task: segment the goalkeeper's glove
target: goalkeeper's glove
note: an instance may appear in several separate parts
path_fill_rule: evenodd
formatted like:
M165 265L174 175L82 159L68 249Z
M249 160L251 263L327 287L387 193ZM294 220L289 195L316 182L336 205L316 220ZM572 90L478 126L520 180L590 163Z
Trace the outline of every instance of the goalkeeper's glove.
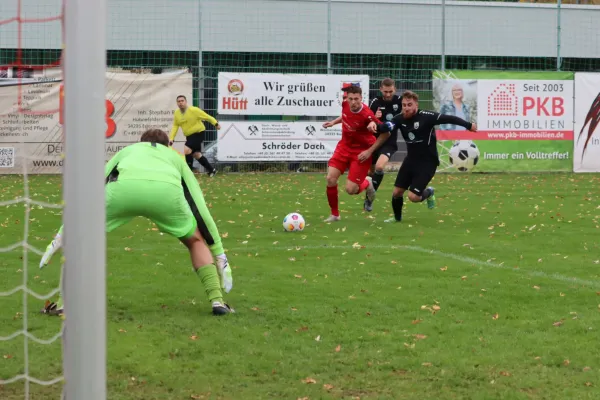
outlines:
M216 256L216 262L217 268L221 283L221 287L226 293L230 292L233 286L233 280L231 267L229 266L227 258L224 253Z
M62 244L62 238L60 234L57 234L55 238L52 241L47 247L45 252L41 259L39 267L40 269L49 264L50 261L55 252L61 248Z

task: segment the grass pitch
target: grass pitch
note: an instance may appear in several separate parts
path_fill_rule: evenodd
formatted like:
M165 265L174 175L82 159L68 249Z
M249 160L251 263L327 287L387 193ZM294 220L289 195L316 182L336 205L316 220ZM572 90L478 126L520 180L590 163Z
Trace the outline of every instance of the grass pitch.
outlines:
M600 334L600 178L596 175L437 175L434 181L438 208L429 211L425 204L407 204L401 224L383 224L391 214L390 198L394 174L386 175L371 213L362 212L363 196L351 197L340 191L342 221L330 225L320 222L329 214L323 174L258 175L250 174L199 178L234 269L234 289L226 298L238 313L222 318L213 317L198 277L192 273L187 250L174 239L159 233L148 220L138 219L108 236L108 399L598 399L600 391L600 360L597 349ZM46 340L59 332L61 320L38 314L43 303L29 296L25 314L22 293L0 298L0 337L21 329L26 316L30 333ZM50 379L61 374L61 344L42 345L29 341L29 374L37 379ZM36 207L30 211L28 243L43 250L61 223L61 211ZM24 232L24 204L0 207L0 249L22 240ZM0 380L24 373L24 336L0 343ZM59 256L45 270L38 270L39 257L30 252L27 270L28 288L45 294L59 282ZM22 284L24 267L22 248L0 254L0 292ZM60 177L30 177L30 191L32 198L58 204L61 196ZM0 176L0 203L23 195L23 177ZM309 224L302 233L284 233L281 223L285 213L299 211ZM59 399L60 384L45 388L31 383L31 399ZM23 399L23 381L0 387L0 399Z

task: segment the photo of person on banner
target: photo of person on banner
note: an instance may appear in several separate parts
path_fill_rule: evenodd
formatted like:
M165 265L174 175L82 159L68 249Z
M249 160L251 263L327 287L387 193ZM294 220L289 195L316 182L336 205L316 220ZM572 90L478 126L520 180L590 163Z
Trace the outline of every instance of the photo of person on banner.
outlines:
M455 116L471 122L477 122L477 81L473 80L434 80L433 84L434 100L434 109L438 109L441 114ZM439 126L438 130L466 130L462 127L451 124L444 124Z

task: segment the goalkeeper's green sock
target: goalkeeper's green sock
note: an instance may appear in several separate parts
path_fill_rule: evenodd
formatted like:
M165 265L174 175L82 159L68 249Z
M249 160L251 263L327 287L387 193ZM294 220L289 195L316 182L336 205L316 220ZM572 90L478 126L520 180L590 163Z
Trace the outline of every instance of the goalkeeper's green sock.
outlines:
M205 291L210 302L217 301L223 303L223 298L220 286L220 282L216 266L211 264L204 266L200 267L196 272L203 284Z

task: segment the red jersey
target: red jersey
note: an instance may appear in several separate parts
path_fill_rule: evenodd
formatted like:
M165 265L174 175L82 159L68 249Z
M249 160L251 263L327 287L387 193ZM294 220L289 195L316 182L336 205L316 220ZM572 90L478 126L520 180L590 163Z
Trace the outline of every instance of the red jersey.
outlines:
M339 143L342 147L365 150L366 150L374 144L376 140L376 138L372 132L366 128L371 121L381 125L381 123L375 116L368 106L363 103L361 109L357 112L352 112L347 101L342 102L342 138Z

